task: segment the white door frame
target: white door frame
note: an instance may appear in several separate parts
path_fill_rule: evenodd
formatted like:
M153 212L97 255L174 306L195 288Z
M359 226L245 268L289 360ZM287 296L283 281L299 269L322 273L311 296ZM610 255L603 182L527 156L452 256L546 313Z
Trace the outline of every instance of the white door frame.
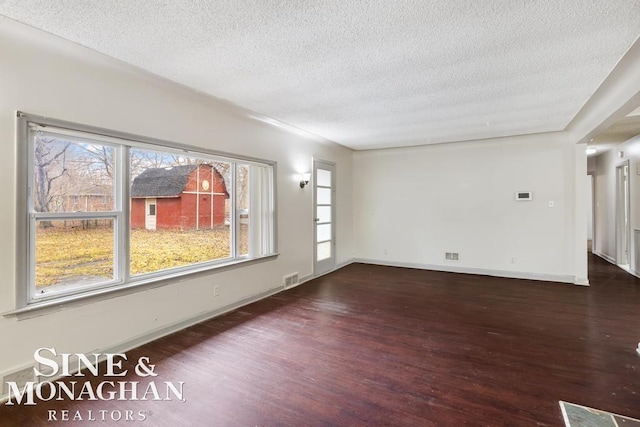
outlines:
M616 201L615 216L616 238L616 264L624 268L629 268L630 264L630 192L630 173L629 160L616 164ZM626 178L623 173L626 167Z
M335 269L336 263L336 167L335 163L314 158L313 163L312 175L313 203L313 267L314 275L317 276ZM318 189L318 181L317 179L318 169L328 170L331 171L331 181L330 185L331 195L330 204L331 210L330 223L320 222L318 215L318 203L317 199ZM318 261L318 226L330 224L331 232L330 248L331 254L329 257ZM320 190L328 188L320 186ZM319 243L328 243L324 240Z
M591 187L591 206L587 207L592 211L591 215L592 225L591 223L592 228L591 232L592 238L592 242L591 253L596 253L596 203L597 205L596 196L596 176L594 171L586 173L588 174L586 175L591 177L590 181Z

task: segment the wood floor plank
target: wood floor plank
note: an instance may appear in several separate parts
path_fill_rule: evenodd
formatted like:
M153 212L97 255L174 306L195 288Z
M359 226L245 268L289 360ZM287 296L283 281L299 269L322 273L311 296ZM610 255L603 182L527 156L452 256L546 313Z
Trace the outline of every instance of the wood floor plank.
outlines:
M128 353L130 362L147 355L156 366L157 381L184 381L186 401L74 402L43 402L34 407L0 407L0 426L50 425L46 411L67 409L85 414L88 410L145 411L147 426L345 426L378 425L441 426L477 425L504 426L563 426L558 400L562 400L640 419L640 356L634 352L640 338L640 280L596 257L589 256L591 287L358 264L354 264L298 287L156 341ZM130 363L130 376L124 380L138 381ZM108 420L99 425L132 425ZM94 383L113 379L97 377Z

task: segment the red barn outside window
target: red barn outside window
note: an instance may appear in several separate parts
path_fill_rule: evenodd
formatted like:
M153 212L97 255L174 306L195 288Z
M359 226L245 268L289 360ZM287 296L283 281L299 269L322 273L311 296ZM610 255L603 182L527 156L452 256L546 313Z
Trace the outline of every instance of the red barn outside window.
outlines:
M162 229L210 229L225 226L225 200L229 198L227 187L222 176L216 169L214 165L208 164L182 165L147 169L133 180L131 190L131 228Z

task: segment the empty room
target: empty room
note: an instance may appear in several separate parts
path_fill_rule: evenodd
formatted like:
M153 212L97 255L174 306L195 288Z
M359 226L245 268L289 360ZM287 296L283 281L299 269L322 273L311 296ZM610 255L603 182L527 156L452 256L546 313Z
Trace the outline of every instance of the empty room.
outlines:
M0 0L0 183L2 235L0 255L0 426L95 425L205 426L637 426L640 415L640 0L340 1Z

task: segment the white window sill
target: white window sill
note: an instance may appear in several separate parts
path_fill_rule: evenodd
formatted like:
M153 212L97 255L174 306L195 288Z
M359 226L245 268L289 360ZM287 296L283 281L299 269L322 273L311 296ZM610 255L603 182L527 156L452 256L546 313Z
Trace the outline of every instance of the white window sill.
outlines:
M71 294L45 300L33 302L26 306L1 314L5 317L16 316L20 320L24 318L29 318L42 315L65 308L82 305L91 302L113 298L186 280L191 276L228 270L266 261L277 258L279 254L275 253L270 255L248 259L239 259L212 266L205 266L166 274L159 277L154 277L123 284L116 284L109 286Z

